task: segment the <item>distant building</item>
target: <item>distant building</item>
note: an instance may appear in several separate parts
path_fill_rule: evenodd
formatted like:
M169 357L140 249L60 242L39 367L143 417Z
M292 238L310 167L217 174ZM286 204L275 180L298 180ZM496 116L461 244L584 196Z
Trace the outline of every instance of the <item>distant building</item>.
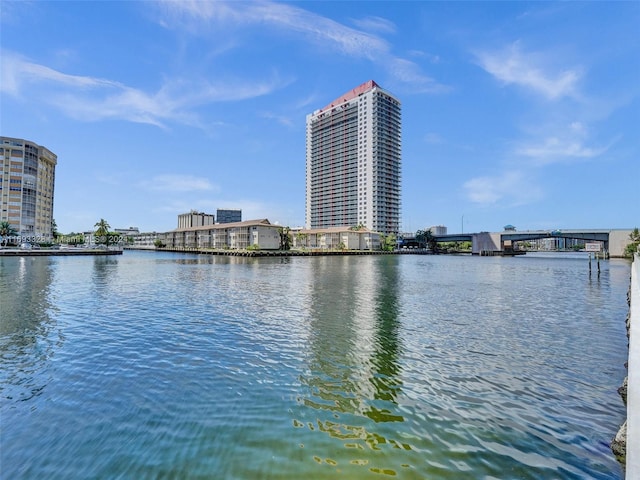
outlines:
M208 214L192 210L191 212L183 214L178 215L178 229L182 229L195 227L206 226L215 224L215 218L213 214Z
M437 225L439 226L432 226L428 229L432 234L433 235L447 235L447 227L442 225Z
M218 220L216 221L220 224L228 223L241 222L242 220L242 210L238 209L217 209L216 216Z
M400 225L401 165L401 104L397 98L370 80L339 97L324 108L315 111L306 117L306 196L305 229L316 229L362 225L370 230L387 234L398 234Z
M55 170L57 163L57 156L45 147L36 144L27 140L9 137L0 137L0 156L2 168L0 175L0 221L8 221L25 241L40 242L49 242L53 240L52 231L54 196Z
M127 229L120 229L118 228L114 229L114 232L121 235L126 236L135 236L140 234L138 227L130 227Z

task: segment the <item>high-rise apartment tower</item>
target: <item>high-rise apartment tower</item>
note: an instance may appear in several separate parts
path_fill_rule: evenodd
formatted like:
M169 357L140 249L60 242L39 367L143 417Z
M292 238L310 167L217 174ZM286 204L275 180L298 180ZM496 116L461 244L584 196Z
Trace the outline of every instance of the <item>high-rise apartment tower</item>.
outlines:
M242 222L242 213L241 209L217 209L216 216L218 223L227 223Z
M2 168L0 175L0 221L8 221L20 236L35 242L50 242L52 238L52 231L55 173L55 169L57 162L57 156L46 148L27 140L8 137L0 137L0 164Z
M306 228L324 228L336 226L354 226L363 225L369 229L386 234L397 234L400 229L401 187L401 104L397 98L371 80L346 93L323 108L306 117Z

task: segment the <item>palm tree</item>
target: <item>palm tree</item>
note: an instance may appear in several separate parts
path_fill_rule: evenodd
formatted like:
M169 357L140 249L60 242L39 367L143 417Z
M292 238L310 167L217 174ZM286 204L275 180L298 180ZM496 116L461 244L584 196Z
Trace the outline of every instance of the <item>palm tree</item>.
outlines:
M60 234L57 229L57 224L55 220L56 219L52 219L51 226L51 230L53 239L56 240Z
M18 231L7 221L2 221L0 224L0 237L2 237L2 245L5 246L8 242L9 237L17 236Z
M433 235L432 230L418 230L416 233L416 240L420 243L424 243L431 251L435 252L437 248L437 242Z
M290 229L287 225L287 227L279 227L278 230L280 237L280 250L290 250L291 246L291 242Z
M107 221L101 218L99 222L97 222L94 226L97 228L95 232L96 240L97 242L100 237L104 237L104 242L108 248L109 238L109 229L111 228Z
M436 252L437 250L437 241L434 236L431 230L427 230L425 233L425 240L429 248L432 252Z
M303 248L305 247L305 243L308 238L309 235L307 234L298 232L296 235L296 236L298 247L302 246Z

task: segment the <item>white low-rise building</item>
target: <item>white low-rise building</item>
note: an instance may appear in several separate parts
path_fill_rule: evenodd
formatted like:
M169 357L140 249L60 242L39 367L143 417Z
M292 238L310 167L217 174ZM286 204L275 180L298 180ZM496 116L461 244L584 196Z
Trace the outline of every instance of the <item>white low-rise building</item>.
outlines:
M332 227L321 229L300 229L291 231L292 239L292 247L297 248L333 250L337 249L354 250L379 250L381 245L380 234L364 228L359 229L343 226L345 227Z
M239 249L256 248L264 250L275 250L280 248L280 227L272 224L266 219L237 222L176 229L172 231L158 234L158 238L167 248L230 249Z
M381 234L363 228L357 229L350 227L333 227L322 229L290 229L277 225L271 224L268 219L258 219L245 221L184 228L180 228L164 233L140 234L134 238L134 246L150 246L158 239L166 248L189 249L219 249L242 250L246 249L277 250L281 249L281 233L286 230L290 237L290 249L349 250L379 250L381 245Z

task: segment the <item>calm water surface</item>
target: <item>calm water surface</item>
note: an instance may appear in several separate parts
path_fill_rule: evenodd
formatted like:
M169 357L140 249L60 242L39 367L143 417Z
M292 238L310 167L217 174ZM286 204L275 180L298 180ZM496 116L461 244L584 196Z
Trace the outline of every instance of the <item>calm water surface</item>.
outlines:
M250 259L126 251L122 257L48 257L0 258L0 476L7 479L144 478L279 479L391 478L416 479L618 479L624 476L608 445L624 419L625 409L616 391L624 378L627 344L624 325L630 264L621 260L601 262L601 275L590 274L585 256L526 256L517 258L436 256L388 256Z

